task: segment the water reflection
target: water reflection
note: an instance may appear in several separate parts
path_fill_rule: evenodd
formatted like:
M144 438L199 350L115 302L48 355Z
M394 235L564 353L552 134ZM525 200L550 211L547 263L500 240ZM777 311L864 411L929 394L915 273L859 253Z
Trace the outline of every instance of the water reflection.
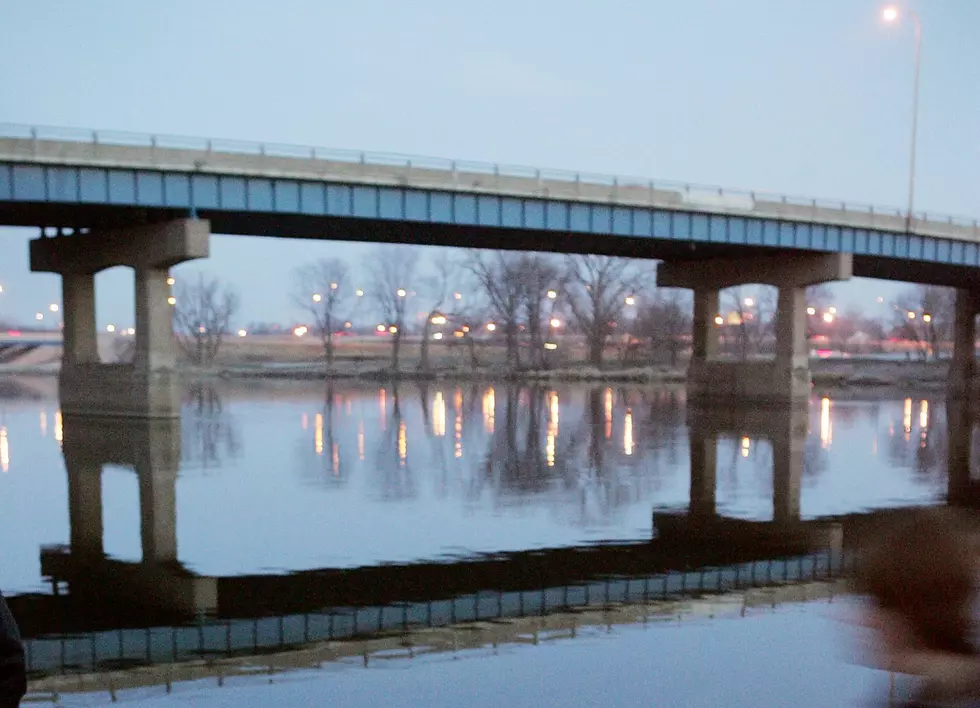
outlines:
M431 383L361 387L330 385L265 398L246 391L190 388L181 422L95 422L62 418L49 403L0 419L0 457L9 481L52 485L44 469L24 476L22 463L60 439L67 481L68 544L43 548L39 573L52 584L46 594L13 599L30 637L48 632L184 624L214 613L223 619L277 617L329 608L355 608L353 621L391 623L404 602L451 601L447 622L473 607L476 617L490 616L505 596L524 612L525 593L550 594L540 607L564 607L582 586L619 577L613 591L628 596L660 573L675 574L686 568L730 568L715 578L720 585L740 577L736 565L804 553L835 544L827 523L855 524L871 508L929 503L947 496L957 503L975 503L978 428L976 410L922 397L866 402L824 396L807 408L705 410L689 407L681 390L631 387L522 386L509 382L459 385ZM127 513L102 474L106 464L131 468L138 494L141 559L130 563L106 555L104 516ZM34 517L53 516L27 493L18 499ZM10 532L18 521L6 510L0 532ZM59 539L38 536L37 546Z

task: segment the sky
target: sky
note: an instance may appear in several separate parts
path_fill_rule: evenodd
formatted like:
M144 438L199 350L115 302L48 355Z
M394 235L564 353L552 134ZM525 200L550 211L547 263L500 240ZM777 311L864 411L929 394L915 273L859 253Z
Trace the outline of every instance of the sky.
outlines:
M0 42L7 58L0 80L0 121L273 142L392 152L648 177L899 207L907 203L914 47L912 22L885 25L878 0L538 0L470 0L359 0L282 0L264 4L224 0L126 1L0 0ZM980 217L980 91L980 47L972 37L980 22L980 4L970 0L923 0L908 3L922 17L923 33L916 209ZM209 260L176 267L177 279L203 270L224 279L242 295L239 321L287 320L300 315L289 295L293 268L320 257L343 255L359 272L372 247L355 244L216 236ZM37 229L0 229L0 318L26 321L61 298L58 276L28 273L27 242ZM132 325L132 272L116 268L96 278L99 324ZM841 303L872 307L876 297L895 294L897 285L861 281L837 287Z

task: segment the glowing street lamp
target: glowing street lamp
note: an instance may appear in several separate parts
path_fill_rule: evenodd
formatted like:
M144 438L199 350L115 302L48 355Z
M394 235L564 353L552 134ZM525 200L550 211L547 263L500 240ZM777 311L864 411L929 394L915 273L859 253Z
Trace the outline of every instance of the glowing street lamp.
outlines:
M830 312L824 313L822 318L825 323L829 324L833 323L834 319L834 314Z
M49 311L53 313L55 313L59 311L59 307L57 304L53 303L49 305Z
M442 325L446 323L447 319L445 315L438 314L433 316L430 320L432 324L438 325Z
M755 303L754 299L751 297L746 297L743 302L744 302L745 307L752 307L756 304Z
M923 315L923 321L926 323L930 323L932 320L932 315L927 313Z
M488 331L493 332L496 330L496 324L492 322L488 323L487 322L486 328Z
M721 315L717 315L714 319L715 325L720 326L724 324L724 319Z
M548 290L546 294L549 300L550 299L556 299L558 293L554 290Z
M916 313L912 311L907 311L907 316L909 320L913 320L916 319Z
M247 331L244 329L239 329L237 333L239 337L243 337L242 338L247 336Z
M398 297L406 297L407 293L406 289L400 288L399 288L396 293Z
M386 329L385 325L379 323L376 327L376 331L380 333L385 333Z
M168 296L167 301L170 306L174 306L176 303L176 298L173 296Z
M43 320L44 315L40 312L37 312L35 316L36 320L40 321Z
M339 288L338 283L334 282L331 282L330 284L330 288L331 290L335 290Z
M634 306L635 304L635 300L634 296L630 295L625 298L625 304L628 306Z
M106 326L106 331L110 333L111 333L115 332L116 328L113 324L110 324Z
M322 300L322 296L318 293L314 293L312 296L312 301L318 303Z
M807 314L810 316L814 316L816 313L816 308L811 306L812 307L807 307Z
M387 329L390 333L394 334L398 332L398 327L394 325L392 325Z
M359 288L357 289L356 289L355 293L357 297L361 297L364 296L364 290Z
M457 300L457 301L462 299L462 294L458 292L455 292L453 295L455 300Z
M168 286L173 286L175 283L175 279L172 277L168 277L166 282Z
M560 319L556 318L552 318L549 323L552 328L557 328L561 327L562 324Z

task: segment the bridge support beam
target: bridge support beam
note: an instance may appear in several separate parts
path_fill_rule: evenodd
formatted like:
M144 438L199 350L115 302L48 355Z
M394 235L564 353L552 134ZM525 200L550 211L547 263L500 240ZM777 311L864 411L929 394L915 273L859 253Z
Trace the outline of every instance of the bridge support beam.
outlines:
M30 245L31 269L36 272L53 272L62 275L64 335L64 349L59 384L62 411L67 415L158 417L168 418L179 415L179 391L167 278L171 265L208 256L210 227L206 220L180 219L158 224L141 225L109 231L34 239ZM96 334L94 277L97 272L119 265L135 268L136 332L136 350L131 364L102 363L99 357Z
M688 388L691 398L716 398L749 401L775 402L789 400L805 401L810 393L810 379L807 338L806 287L828 281L850 279L852 272L852 257L848 254L796 254L692 261L668 261L658 265L657 286L693 289L695 293L693 348L688 374ZM735 361L721 359L718 352L718 332L715 318L718 314L718 294L721 289L743 284L764 284L778 287L779 293L775 325L776 350L774 358L769 360Z
M970 397L976 390L976 361L975 347L976 329L975 324L977 315L980 314L980 292L971 290L957 289L953 338L953 356L950 364L948 382L950 395L957 397Z

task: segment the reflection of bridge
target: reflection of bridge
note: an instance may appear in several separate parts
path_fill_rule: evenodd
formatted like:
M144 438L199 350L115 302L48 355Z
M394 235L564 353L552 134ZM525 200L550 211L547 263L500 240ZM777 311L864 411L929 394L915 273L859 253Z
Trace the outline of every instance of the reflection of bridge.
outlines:
M690 592L725 591L762 584L820 579L839 574L841 541L838 526L817 521L792 525L715 520L714 537L656 517L659 535L647 542L609 544L497 554L457 561L314 570L278 575L212 577L195 575L178 563L175 488L180 448L179 428L173 420L115 422L109 427L90 420L66 417L63 424L63 447L69 483L70 548L45 548L41 554L42 574L52 580L55 594L14 597L10 602L28 640L32 669L41 672L124 661L167 661L191 658L202 652L237 653L310 640L340 638L417 626L439 626L463 621L545 614L564 608L669 597ZM106 463L132 466L139 478L143 559L137 564L106 558L102 544L101 466Z
M425 159L239 144L226 141L168 141L161 137L9 127L0 144L0 224L42 226L42 236L31 243L31 269L62 275L65 343L61 379L62 406L66 413L176 416L173 340L167 276L171 266L208 255L210 230L225 233L605 254L665 260L657 284L695 290L693 349L689 378L694 393L769 399L805 398L809 392L804 289L809 285L861 276L933 283L959 288L952 381L962 388L973 376L974 315L980 310L975 271L980 262L977 223L927 219L888 210L768 197L633 180ZM752 282L779 287L774 362L719 362L715 318L721 288ZM131 366L102 364L95 345L94 274L118 264L134 268L136 288L135 359Z
M179 654L163 658L164 665L145 665L154 658L151 635L139 630L120 630L102 660L94 659L73 668L101 666L107 668L138 664L138 669L82 675L49 675L31 681L31 693L38 698L54 694L106 691L115 696L121 690L164 685L169 694L174 683L216 678L218 687L225 685L225 679L249 676L271 681L273 676L287 671L320 669L329 664L335 668L417 658L508 644L536 645L588 636L596 631L608 632L610 627L682 621L688 618L743 616L752 613L772 611L781 604L831 599L843 590L838 581L783 582L758 588L732 589L721 594L707 591L699 597L669 597L655 595L611 603L600 601L543 614L531 613L481 621L462 621L442 627L398 626L398 631L355 637L346 641L314 640L312 634L295 632L297 623L283 623L281 630L270 637L256 622L251 631L253 645L203 644L205 634L198 633L198 645L171 636L171 647L191 646L186 655L192 658L208 657L207 661L171 663ZM66 648L58 647L59 656L76 656ZM118 647L129 647L132 654L119 655ZM38 642L33 640L28 648L36 649ZM56 640L47 640L49 651Z

